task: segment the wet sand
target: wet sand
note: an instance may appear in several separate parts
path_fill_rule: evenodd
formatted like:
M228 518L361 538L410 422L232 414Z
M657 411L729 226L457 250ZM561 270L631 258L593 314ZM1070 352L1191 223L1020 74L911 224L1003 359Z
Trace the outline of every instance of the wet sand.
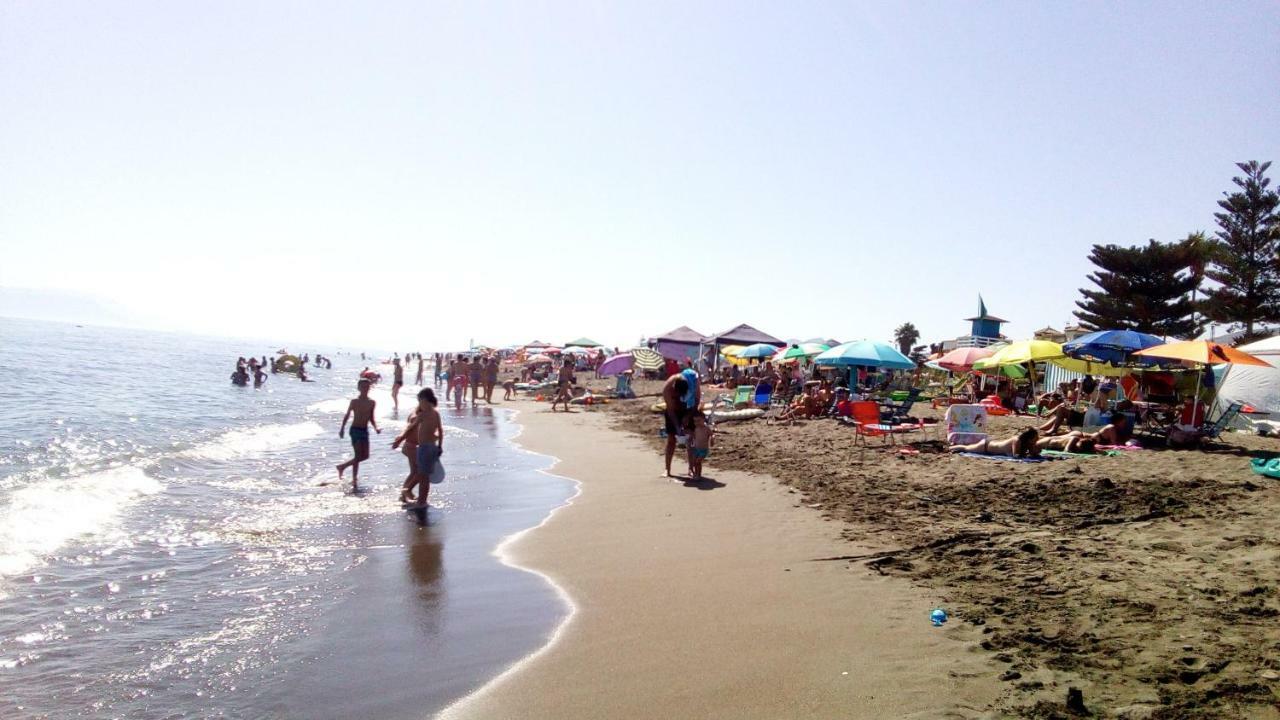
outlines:
M548 647L443 714L447 718L639 718L662 717L735 718L962 718L983 716L999 692L1002 666L979 648L981 629L960 622L934 629L927 618L941 598L901 579L880 576L844 562L821 560L852 551L837 525L801 508L795 491L766 476L717 469L699 486L660 478L661 460L641 438L612 429L605 412L550 413L544 403L520 402L521 445L563 459L552 471L582 481L581 494L543 525L507 546L508 561L543 572L565 590L577 607Z

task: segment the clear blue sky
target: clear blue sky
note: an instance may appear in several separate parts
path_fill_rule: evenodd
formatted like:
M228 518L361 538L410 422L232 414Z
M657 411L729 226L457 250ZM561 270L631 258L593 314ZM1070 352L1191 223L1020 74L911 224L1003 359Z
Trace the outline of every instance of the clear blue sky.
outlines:
M1129 244L1213 229L1214 206L1242 159L1280 160L1280 3L623 3L9 2L0 14L0 286L79 293L138 324L203 332L429 348L589 336L618 345L683 324L708 333L745 321L779 336L887 337L901 321L913 321L930 341L962 334L980 291L1014 336L1068 321L1094 242Z

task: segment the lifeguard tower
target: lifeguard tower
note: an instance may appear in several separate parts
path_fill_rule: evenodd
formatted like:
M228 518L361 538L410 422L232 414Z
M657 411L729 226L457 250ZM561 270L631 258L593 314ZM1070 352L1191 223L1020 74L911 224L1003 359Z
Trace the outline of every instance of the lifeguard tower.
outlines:
M979 312L977 316L964 319L971 323L971 331L969 335L959 337L953 340L943 342L943 351L966 347L985 347L1003 342L1007 339L1001 334L1001 326L1008 321L990 314L987 309L981 296L979 296Z

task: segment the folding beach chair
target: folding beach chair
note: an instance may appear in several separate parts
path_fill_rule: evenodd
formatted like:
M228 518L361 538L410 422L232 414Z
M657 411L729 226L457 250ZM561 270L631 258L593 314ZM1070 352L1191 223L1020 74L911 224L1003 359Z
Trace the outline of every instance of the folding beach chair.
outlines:
M879 405L873 401L859 401L851 403L851 416L849 423L856 429L855 444L861 443L865 448L866 444L866 437L882 436L886 439L884 445L896 444L893 426L881 422Z
M909 415L910 411L922 392L920 388L912 388L900 402L894 403L884 403L882 406L882 420L887 423L892 424L898 424L904 422Z
M1231 403L1224 411L1221 416L1211 424L1204 425L1201 430L1201 437L1208 439L1218 439L1222 433L1238 415L1240 411L1243 407L1243 403Z
M772 386L766 383L760 385L758 389L756 389L752 404L758 408L769 409L774 395Z
M945 416L945 422L947 430L947 441L949 445L962 444L971 444L987 439L986 425L987 415L986 408L979 404L950 405Z
M754 386L748 385L738 385L735 390L732 402L735 408L744 408L750 405L752 401L752 397L754 390Z

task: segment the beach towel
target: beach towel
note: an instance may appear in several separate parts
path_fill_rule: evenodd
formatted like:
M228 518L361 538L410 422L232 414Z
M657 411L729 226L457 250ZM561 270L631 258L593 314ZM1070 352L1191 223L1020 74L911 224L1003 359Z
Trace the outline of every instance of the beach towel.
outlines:
M947 429L948 444L971 444L987 439L986 427L987 411L983 406L975 404L950 405L945 415L945 421Z
M1099 453L1076 453L1054 450L1042 450L1041 456L1047 456L1051 458L1093 458L1107 456L1115 456L1121 454L1117 451L1113 450L1105 450Z
M1024 463L1036 463L1043 462L1056 458L1048 457L1039 457L1035 458L1029 457L1012 457L1005 455L989 455L985 454L964 452L965 453L957 453L961 456L991 460Z

